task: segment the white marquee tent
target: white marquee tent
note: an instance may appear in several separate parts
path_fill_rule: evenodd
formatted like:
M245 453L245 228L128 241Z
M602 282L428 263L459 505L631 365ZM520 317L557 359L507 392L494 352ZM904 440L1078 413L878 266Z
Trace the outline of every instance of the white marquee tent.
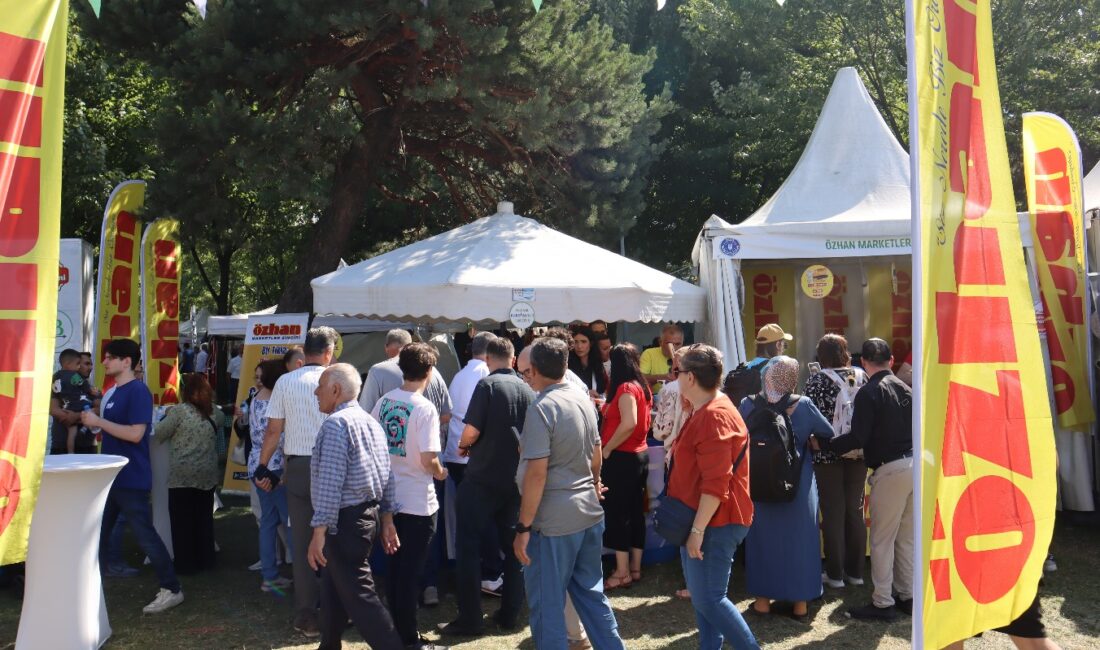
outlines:
M337 316L318 316L314 322L314 326L330 326L342 334L378 332L396 328L413 330L414 326L407 323L398 323L361 318ZM218 336L244 338L246 333L246 325L249 316L261 316L275 313L277 307L273 306L268 308L251 313L216 316L210 316L207 321L207 333L212 336Z
M501 202L496 214L313 279L314 309L318 314L338 314L423 322L452 321L456 320L509 322L512 309L533 312L534 322L593 320L640 322L674 321L691 322L703 319L705 295L701 288L614 253L556 231L533 220L513 214L511 203Z
M895 256L910 256L911 211L909 195L909 158L880 115L854 68L842 68L837 74L810 139L790 176L764 205L740 224L733 225L714 215L707 220L693 250L693 261L699 265L701 282L707 293L709 317L706 323L706 338L718 343L730 366L745 359L754 342L745 342L742 318L746 287L741 273L744 260L805 260L809 263L852 263L852 258L878 257L887 262ZM799 356L812 356L811 326L800 327ZM814 304L799 304L797 320L805 325L812 321ZM848 291L853 303L862 303L863 292ZM857 322L852 328L862 337L865 328ZM862 312L862 304L852 304L850 313ZM862 276L862 267L857 263L857 276Z
M1089 173L1084 178L1082 187L1082 191L1084 202L1084 209L1086 212L1090 210L1100 210L1100 163L1097 163Z

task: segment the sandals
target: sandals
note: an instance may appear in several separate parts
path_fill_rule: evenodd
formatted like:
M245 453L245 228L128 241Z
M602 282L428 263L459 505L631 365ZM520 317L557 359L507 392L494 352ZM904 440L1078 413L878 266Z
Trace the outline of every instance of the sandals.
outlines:
M605 579L603 587L605 592L621 588L628 588L632 585L634 581L630 576L622 577L612 575Z
M690 591L686 588L678 589L674 592L674 597L681 600L690 601L691 599L691 595Z
M637 570L630 570L631 582L640 582L642 579L641 569Z

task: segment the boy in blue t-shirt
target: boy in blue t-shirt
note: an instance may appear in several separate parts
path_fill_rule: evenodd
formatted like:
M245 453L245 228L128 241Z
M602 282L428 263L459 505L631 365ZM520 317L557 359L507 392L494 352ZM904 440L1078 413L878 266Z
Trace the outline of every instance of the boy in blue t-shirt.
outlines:
M124 456L129 461L118 474L109 492L103 515L100 543L100 567L106 567L110 534L120 514L124 515L136 536L139 546L149 558L158 576L160 589L155 599L142 609L146 613L160 613L181 603L184 598L172 561L163 542L154 528L150 502L152 482L149 443L153 409L152 395L144 383L136 379L134 371L140 360L140 349L137 343L128 339L114 339L106 345L103 362L105 375L113 379L115 384L113 391L101 404L102 417L86 410L82 415L83 424L89 428L100 427L103 433L102 453Z

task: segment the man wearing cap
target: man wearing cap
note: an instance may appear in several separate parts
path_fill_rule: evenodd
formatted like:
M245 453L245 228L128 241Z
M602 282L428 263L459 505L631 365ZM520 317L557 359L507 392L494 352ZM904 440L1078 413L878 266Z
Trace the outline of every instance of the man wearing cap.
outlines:
M791 334L785 333L781 326L775 323L769 323L760 328L756 337L756 357L748 363L749 368L754 368L765 363L770 359L783 354L789 343L793 338Z
M900 613L911 614L914 556L913 533L913 493L912 398L911 389L891 372L894 357L887 342L876 337L863 342L860 361L870 380L856 393L850 433L821 443L822 449L840 454L859 448L863 449L867 467L871 469L869 505L872 513L870 529L871 566L874 589L871 604L849 609L847 615L857 619L892 620Z

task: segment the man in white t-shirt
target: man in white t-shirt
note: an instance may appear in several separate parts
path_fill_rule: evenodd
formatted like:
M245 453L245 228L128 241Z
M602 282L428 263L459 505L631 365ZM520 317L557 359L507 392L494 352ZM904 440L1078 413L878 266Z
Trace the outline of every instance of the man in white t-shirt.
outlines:
M294 628L308 637L320 636L317 615L319 582L315 573L309 568L306 556L312 536L311 522L313 515L310 484L310 463L313 446L326 416L320 412L315 392L324 369L331 363L338 335L331 327L310 328L304 344L305 365L280 377L272 391L267 411L268 423L258 465L253 475L257 488L270 491L280 479L267 469L267 464L280 446L285 458L283 479L286 483L294 562L293 566L295 601Z
M411 343L401 349L397 362L404 379L402 386L385 393L375 405L372 414L381 424L386 435L395 487L393 523L399 543L390 561L387 579L387 600L396 629L406 647L432 648L430 644L421 644L416 620L419 592L419 577L426 563L429 545L435 530L439 505L433 480L446 480L447 472L440 461L439 417L435 407L423 394L437 361L437 354L429 344Z

